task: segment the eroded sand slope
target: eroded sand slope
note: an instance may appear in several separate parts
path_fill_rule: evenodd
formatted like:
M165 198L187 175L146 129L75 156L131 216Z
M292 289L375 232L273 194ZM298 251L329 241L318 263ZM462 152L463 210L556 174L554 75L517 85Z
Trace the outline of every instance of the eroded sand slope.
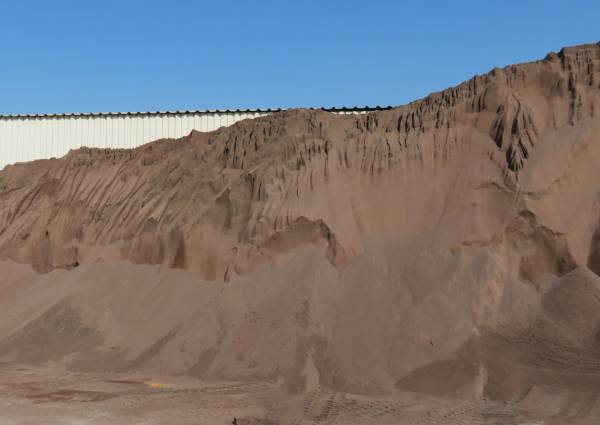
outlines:
M195 132L181 140L161 140L133 150L79 149L62 158L7 167L0 175L0 353L3 361L36 364L51 362L72 371L103 372L144 371L216 379L277 381L291 394L319 388L374 396L408 391L443 398L518 400L534 410L560 393L586 403L558 405L553 415L596 418L600 410L600 45L586 45L551 54L541 61L499 69L398 109L354 116L340 116L319 111L291 110L205 134Z

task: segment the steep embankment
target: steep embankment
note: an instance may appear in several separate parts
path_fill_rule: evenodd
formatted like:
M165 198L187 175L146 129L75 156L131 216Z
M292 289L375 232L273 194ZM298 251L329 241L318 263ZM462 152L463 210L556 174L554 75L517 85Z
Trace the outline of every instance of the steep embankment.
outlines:
M594 311L600 260L600 45L586 45L551 54L542 61L499 69L398 109L357 116L339 116L318 111L291 110L205 134L195 132L179 141L162 140L131 150L80 149L60 159L11 166L0 173L0 257L5 277L0 285L0 352L5 359L36 362L54 359L76 369L149 369L206 376L285 378L290 389L299 390L318 384L360 392L405 389L444 395L484 394L500 398L516 396L536 385L579 382L573 376L595 368L600 318L564 313L557 307L565 290L570 310ZM590 372L584 388L600 389L600 375ZM528 359L545 371L537 374ZM39 275L14 263L30 265ZM590 320L583 328L575 324Z

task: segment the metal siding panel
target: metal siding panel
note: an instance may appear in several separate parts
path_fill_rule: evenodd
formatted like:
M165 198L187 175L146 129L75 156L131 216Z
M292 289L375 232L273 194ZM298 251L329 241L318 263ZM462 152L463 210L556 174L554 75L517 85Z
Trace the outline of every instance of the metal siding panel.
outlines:
M72 116L69 120L69 128L68 147L70 150L74 149L78 149L81 147L78 145L77 130L77 118Z
M180 129L179 127L180 133L180 138L186 136L187 134L186 129L187 131L187 116L184 115L179 118L180 124Z
M152 140L160 139L162 135L166 134L167 131L168 133L168 117L164 116L157 116L157 120L161 123L160 124L156 129L156 133L153 136Z
M137 145L138 130L137 121L137 117L128 117L129 138L128 143L129 145L133 150Z
M32 123L35 129L35 134L34 138L35 142L35 154L37 158L44 158L43 146L44 140L43 141L44 133L42 127L43 123L41 119L35 118Z
M29 128L29 124L27 119L22 119L22 139L20 155L19 161L21 162L25 161L30 154L29 133L30 133Z
M89 121L88 120L82 121L82 138L86 137L85 134L91 135L90 141L91 147L99 146L99 125L97 117L91 117Z
M6 125L6 133L7 146L5 151L6 153L6 164L10 163L12 158L11 155L11 151L13 147L12 134L11 124L10 120L7 120Z
M108 134L107 143L107 147L111 149L115 147L114 145L115 143L115 123L113 118L109 117L108 119L107 117L107 123L109 130L107 134Z
M20 130L21 128L20 123L20 119L19 117L16 121L15 119L14 127L14 131L15 147L13 156L14 160L14 162L19 162L20 153L21 149L21 134Z
M57 118L58 135L57 140L57 144L56 149L54 154L57 158L61 157L64 150L65 128L65 120L63 119Z
M11 156L10 158L13 163L17 162L17 158L19 146L18 129L18 122L15 118L15 120L11 120L11 142L13 146L11 150Z
M122 123L123 119L121 117L117 117L113 119L112 118L113 126L113 137L112 148L116 148L117 149L122 147L123 145L122 128Z
M133 119L133 128L134 126L132 141L133 147L135 147L139 146L140 142L140 134L141 136L140 127L140 117L136 116Z
M66 152L68 148L69 136L69 119L68 117L64 119L59 119L60 126L61 130L60 137L59 142L60 140L59 148L57 152L57 157L63 157Z
M40 159L38 155L37 144L37 129L35 123L35 118L29 118L27 121L27 134L26 138L28 146L27 153L27 160L31 160Z
M26 127L23 118L19 118L18 123L18 146L17 159L16 157L17 162L22 162L25 155L26 144L25 141L25 133Z
M131 125L130 118L129 116L125 116L122 121L123 130L122 131L123 140L122 147L130 149L131 147L132 149L131 130Z
M93 122L93 118L91 117L87 119L80 117L78 117L76 121L77 123L77 131L76 135L77 143L81 146L87 146L87 144L92 143L94 138L93 128L90 126Z
M145 136L144 120L144 116L140 116L136 118L138 122L137 126L138 132L137 130L138 138L136 142L136 147L141 145L143 142Z
M168 121L167 117L163 116L157 116L156 118L157 120L157 124L156 131L151 140L155 140L160 138L167 130L168 132Z
M148 132L147 141L151 140L154 136L154 132L155 130L154 128L156 124L156 118L154 117L149 117L148 120Z
M82 119L76 116L73 120L72 141L72 146L77 146L77 149L81 147L83 142L83 138L81 136L80 138L81 132Z
M196 120L195 128L197 131L204 132L206 127L206 114L198 114Z
M136 119L136 142L136 147L140 146L143 142L144 138L144 130L145 132L144 123L144 117L140 116L137 116Z
M140 129L141 127L140 134L139 145L144 144L147 138L147 117L139 116L140 122Z
M193 130L208 132L214 131L224 126L228 126L245 119L261 117L270 114L270 112L248 111L228 112L216 111L178 114L116 115L87 116L25 117L0 117L0 168L10 163L28 161L41 158L60 157L64 155L71 149L78 149L83 146L103 148L134 148L154 140L166 138L180 138L188 135ZM365 112L357 109L357 111L339 111L340 114L345 115Z
M55 157L56 155L58 139L59 139L58 134L59 129L58 128L58 122L57 118L51 118L50 122L51 126L52 143L49 147L49 157Z
M127 117L125 116L123 117L119 117L118 138L118 147L119 149L128 147L129 140L127 138Z
M6 150L7 156L7 164L13 163L14 162L14 158L13 151L16 147L15 141L14 138L14 129L13 121L12 119L7 122L7 132L6 130L8 146Z
M58 153L58 157L60 157L64 156L67 151L68 145L68 140L69 134L68 136L69 124L69 118L65 119L60 120L61 124L62 136L61 134L60 147Z
M16 163L17 161L18 163L18 152L20 147L19 142L19 134L18 130L19 128L18 123L18 119L16 119L11 121L12 127L12 143L14 143L14 146L12 150L12 154L11 161Z
M16 141L15 138L15 128L14 121L15 120L11 119L8 124L8 131L10 143L10 146L8 150L8 162L12 164L15 160L15 155L17 147Z
M202 122L201 129L199 129L203 132L207 132L208 126L209 115L208 114L204 114L202 117Z
M124 117L118 117L114 120L115 126L115 142L114 147L118 149L123 147L124 145L123 128Z
M4 120L0 120L0 170L2 170L6 164L7 158L6 150L6 146L8 146L8 143L6 141L6 129L5 122Z
M41 132L46 135L45 136L45 140L43 144L42 145L42 151L43 155L45 158L49 158L49 154L50 148L52 142L51 131L50 120L48 119L43 119L41 123Z
M18 119L16 119L11 121L12 127L12 140L14 144L14 147L12 151L12 162L18 162L18 152L20 148L19 126Z
M143 143L145 143L149 140L150 134L150 121L151 117L145 117L143 118L144 124L144 136Z
M35 123L37 130L37 158L45 158L45 154L46 132L44 131L44 127L45 121L41 118L36 118Z
M113 148L114 146L115 132L114 120L110 117L108 118L107 119L107 125L108 129L107 134L107 147L109 148Z
M160 123L161 125L161 118L157 116L155 117L151 117L149 123L150 129L149 136L147 141L154 140L157 133L157 128Z
M50 147L50 157L56 157L56 153L58 149L59 131L59 123L58 118L53 118L51 119L52 129L52 144Z
M94 125L93 123L95 143L94 147L100 147L102 142L102 128L101 119L98 117L94 117L93 119Z
M193 127L193 116L186 115L182 117L182 130L183 136L188 136L190 133Z
M6 151L6 147L8 144L6 141L6 131L5 120L1 119L0 120L0 170L3 169L6 164L7 158Z
M176 116L174 117L177 125L176 128L177 133L176 136L177 138L183 137L184 133L183 125L183 121L184 117Z
M0 170L3 169L7 162L8 158L6 147L10 145L7 143L6 130L6 124L5 120L0 120Z
M95 125L96 143L96 147L102 147L103 135L103 121L100 117L94 117Z
M133 148L133 144L131 134L131 121L129 116L125 116L123 120L123 147L129 148Z
M153 140L155 139L157 134L158 134L158 127L163 125L162 124L162 117L158 116L154 116L156 117L151 117L150 122L150 132L148 141Z
M46 121L45 126L45 131L47 131L48 137L48 142L45 147L44 149L46 158L48 158L52 157L54 138L54 118L50 118Z
M123 116L125 117L119 117L119 126L118 130L119 138L118 144L119 142L118 148L125 148L129 147L129 141L127 137L127 122L128 116Z
M11 147L9 130L10 132L9 121L7 120L3 120L2 125L2 132L0 136L0 149L1 153L0 162L2 168L10 163L10 147Z
M101 129L102 127L101 134L101 140L100 147L104 148L108 147L109 133L109 124L107 119L103 117L101 120Z
M122 118L120 117L112 117L111 120L113 130L112 133L111 148L116 149L120 148L122 145L121 128Z
M26 136L26 126L25 119L20 118L18 128L19 135L18 142L18 147L17 162L23 162L23 158L25 158L26 142L25 138Z
M139 122L139 129L140 136L138 142L138 146L144 143L146 136L146 117L140 116L139 118L138 116Z
M64 153L66 153L71 149L73 149L74 142L73 139L73 119L74 118L70 117L65 122L66 126L65 131L65 140L63 145L63 149Z
M123 133L123 122L124 118L120 116L116 116L111 118L113 128L111 144L111 149L119 149L123 147L124 140Z
M68 149L69 130L70 124L69 119L65 119L67 120L61 120L63 125L62 126L62 136L61 145L59 153L60 158L61 157L65 155Z
M171 138L175 138L176 136L176 121L174 116L170 115L169 118L169 128L168 137Z
M6 165L11 162L11 156L10 151L13 144L11 139L11 135L10 120L7 120L4 125L3 138L4 149L3 150L3 164Z
M190 122L191 128L190 133L193 129L194 130L198 131L199 122L199 116L198 114L194 114L191 118L191 124Z
M40 133L38 124L38 120L35 118L29 119L29 124L31 128L30 142L31 144L31 156L36 159L40 159L44 158L40 155L40 148L39 150L40 140Z

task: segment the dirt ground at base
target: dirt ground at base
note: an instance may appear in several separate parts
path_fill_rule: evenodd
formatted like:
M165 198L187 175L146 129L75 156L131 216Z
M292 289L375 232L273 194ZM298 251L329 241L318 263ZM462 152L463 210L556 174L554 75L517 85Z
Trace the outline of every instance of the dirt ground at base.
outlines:
M220 425L231 424L234 417L238 424L257 425L359 424L406 425L426 424L439 425L477 424L486 425L520 425L597 424L600 416L581 415L584 404L582 398L571 394L553 393L556 399L570 399L571 405L557 416L547 404L550 389L539 389L523 400L498 402L489 400L466 401L437 399L412 393L402 393L378 398L330 391L320 387L299 395L286 395L277 382L207 382L190 377L146 376L139 374L105 374L71 373L43 367L9 364L1 364L0 369L0 425L106 425L110 424L167 425Z

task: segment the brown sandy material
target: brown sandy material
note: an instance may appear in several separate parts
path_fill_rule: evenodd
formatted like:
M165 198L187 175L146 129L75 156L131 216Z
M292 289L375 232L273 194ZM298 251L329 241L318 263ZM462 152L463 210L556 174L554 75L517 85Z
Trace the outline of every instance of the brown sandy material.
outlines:
M0 259L0 360L40 364L48 361L72 371L105 372L144 371L166 374L188 374L206 379L281 381L287 391L309 393L317 388L375 396L408 391L440 397L519 402L533 410L555 390L576 397L600 392L600 277L600 45L585 45L550 54L542 61L502 68L398 109L354 116L339 116L319 111L293 110L180 139L158 141L133 150L79 149L60 159L10 166L0 173ZM573 402L556 414L592 418L599 410L593 399L573 414Z

